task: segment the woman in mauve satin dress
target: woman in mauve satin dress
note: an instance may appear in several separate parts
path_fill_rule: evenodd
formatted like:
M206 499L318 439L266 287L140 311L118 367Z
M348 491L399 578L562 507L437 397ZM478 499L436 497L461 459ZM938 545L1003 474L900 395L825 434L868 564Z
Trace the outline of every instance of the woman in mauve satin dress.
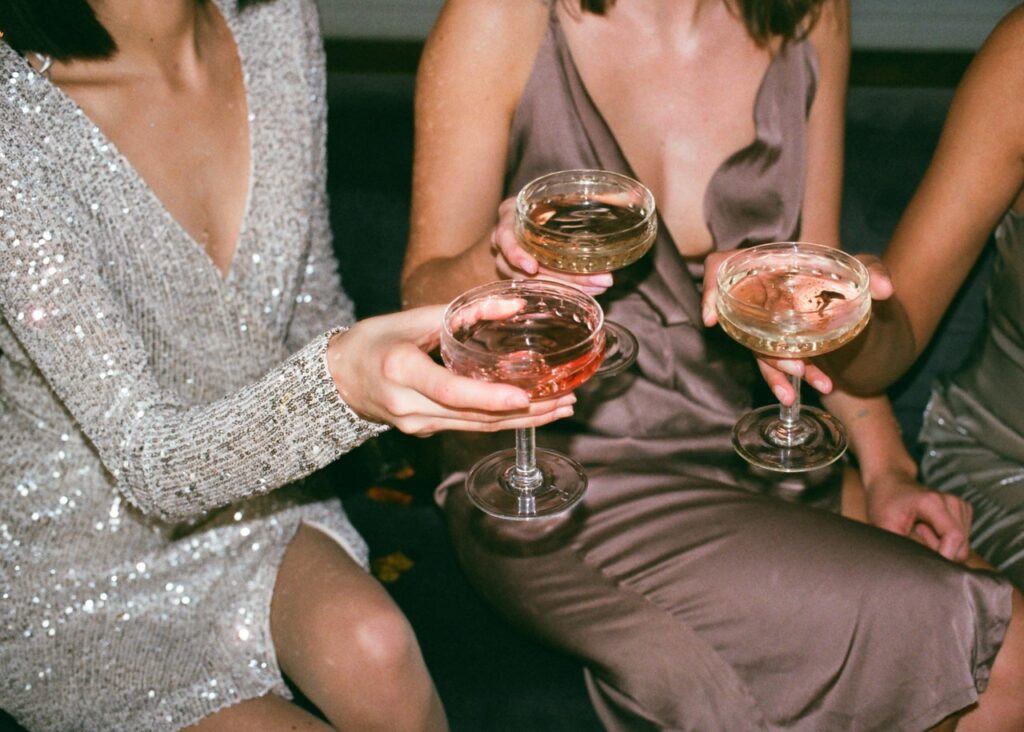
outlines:
M703 322L700 285L706 255L766 241L799 239L838 244L844 106L849 50L848 6L841 0L551 0L448 0L425 49L418 80L412 230L402 289L406 306L449 300L473 285L502 277L561 277L599 295L609 318L629 327L641 342L638 363L622 376L580 389L575 418L538 433L538 444L566 452L583 463L591 480L587 496L569 519L524 526L487 518L468 502L460 482L475 458L508 441L461 437L445 441L446 478L438 491L462 565L478 590L513 622L583 661L590 695L604 724L613 730L924 729L959 722L961 729L1019 729L1024 723L1024 623L1020 598L1002 577L964 567L969 508L919 486L887 401L831 394L826 403L848 426L874 521L909 520L889 532L817 506L839 478L826 472L804 485L750 472L733 452L729 431L749 405L756 372L752 355ZM625 270L577 278L539 269L512 236L510 197L536 175L568 168L602 168L634 176L649 186L658 200L660 234L651 254Z

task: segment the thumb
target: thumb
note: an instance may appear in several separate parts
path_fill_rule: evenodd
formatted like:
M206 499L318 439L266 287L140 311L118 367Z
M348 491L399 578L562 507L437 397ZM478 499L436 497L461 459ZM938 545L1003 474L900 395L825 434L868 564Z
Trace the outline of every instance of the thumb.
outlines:
M411 342L424 351L430 351L438 345L443 318L447 305L427 305L379 317L383 320L386 319L394 337Z

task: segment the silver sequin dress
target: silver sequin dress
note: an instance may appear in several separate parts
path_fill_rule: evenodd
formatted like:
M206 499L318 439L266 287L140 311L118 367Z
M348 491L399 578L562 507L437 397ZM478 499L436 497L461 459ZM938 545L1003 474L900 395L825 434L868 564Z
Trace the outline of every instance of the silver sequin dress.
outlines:
M329 487L305 478L383 428L359 419L339 397L325 364L327 331L351 324L354 310L340 287L329 235L325 188L325 78L319 29L313 0L276 0L239 12L233 0L216 0L238 44L249 108L252 171L249 197L238 248L228 276L223 278L203 249L184 232L127 161L70 99L0 42L0 612L0 706L32 730L176 730L232 703L274 691L286 694L269 632L269 606L279 560L302 520L323 527L364 564L367 550Z

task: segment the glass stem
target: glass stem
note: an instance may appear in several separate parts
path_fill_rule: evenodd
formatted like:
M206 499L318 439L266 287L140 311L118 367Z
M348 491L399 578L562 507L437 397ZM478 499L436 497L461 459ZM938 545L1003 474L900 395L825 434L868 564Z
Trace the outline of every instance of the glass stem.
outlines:
M788 428L792 428L799 421L801 406L801 376L788 375L788 379L795 392L795 396L793 402L789 405L780 404L780 421Z
M535 429L531 427L518 429L515 431L516 441L515 453L516 465L508 480L513 491L520 495L520 502L525 498L533 500L532 493L543 484L543 473L536 465L536 452Z
M770 433L770 440L775 444L781 447L792 447L804 443L808 438L808 431L805 425L800 421L801 411L801 376L788 375L789 380L795 391L794 401L789 405L780 404L779 411L779 419Z

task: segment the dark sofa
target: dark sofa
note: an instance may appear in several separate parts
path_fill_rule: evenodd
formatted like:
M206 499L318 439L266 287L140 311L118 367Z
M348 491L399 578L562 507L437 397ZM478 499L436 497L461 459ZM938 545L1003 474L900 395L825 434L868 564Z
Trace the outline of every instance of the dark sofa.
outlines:
M455 731L471 732L568 732L601 729L587 699L579 662L536 643L506 623L476 596L457 567L441 517L430 497L436 476L433 460L434 443L390 433L332 465L351 517L371 545L375 571L413 623ZM409 73L384 74L331 73L330 80L329 180L336 245L346 286L363 317L397 309L399 275L407 231L412 141L412 77ZM850 250L880 252L923 171L936 140L951 95L948 89L864 87L853 87L849 100L843 229L844 243ZM923 361L892 390L903 432L912 450L932 378L959 365L982 319L982 296L989 266L986 258L972 276ZM0 730L18 728L0 712Z

